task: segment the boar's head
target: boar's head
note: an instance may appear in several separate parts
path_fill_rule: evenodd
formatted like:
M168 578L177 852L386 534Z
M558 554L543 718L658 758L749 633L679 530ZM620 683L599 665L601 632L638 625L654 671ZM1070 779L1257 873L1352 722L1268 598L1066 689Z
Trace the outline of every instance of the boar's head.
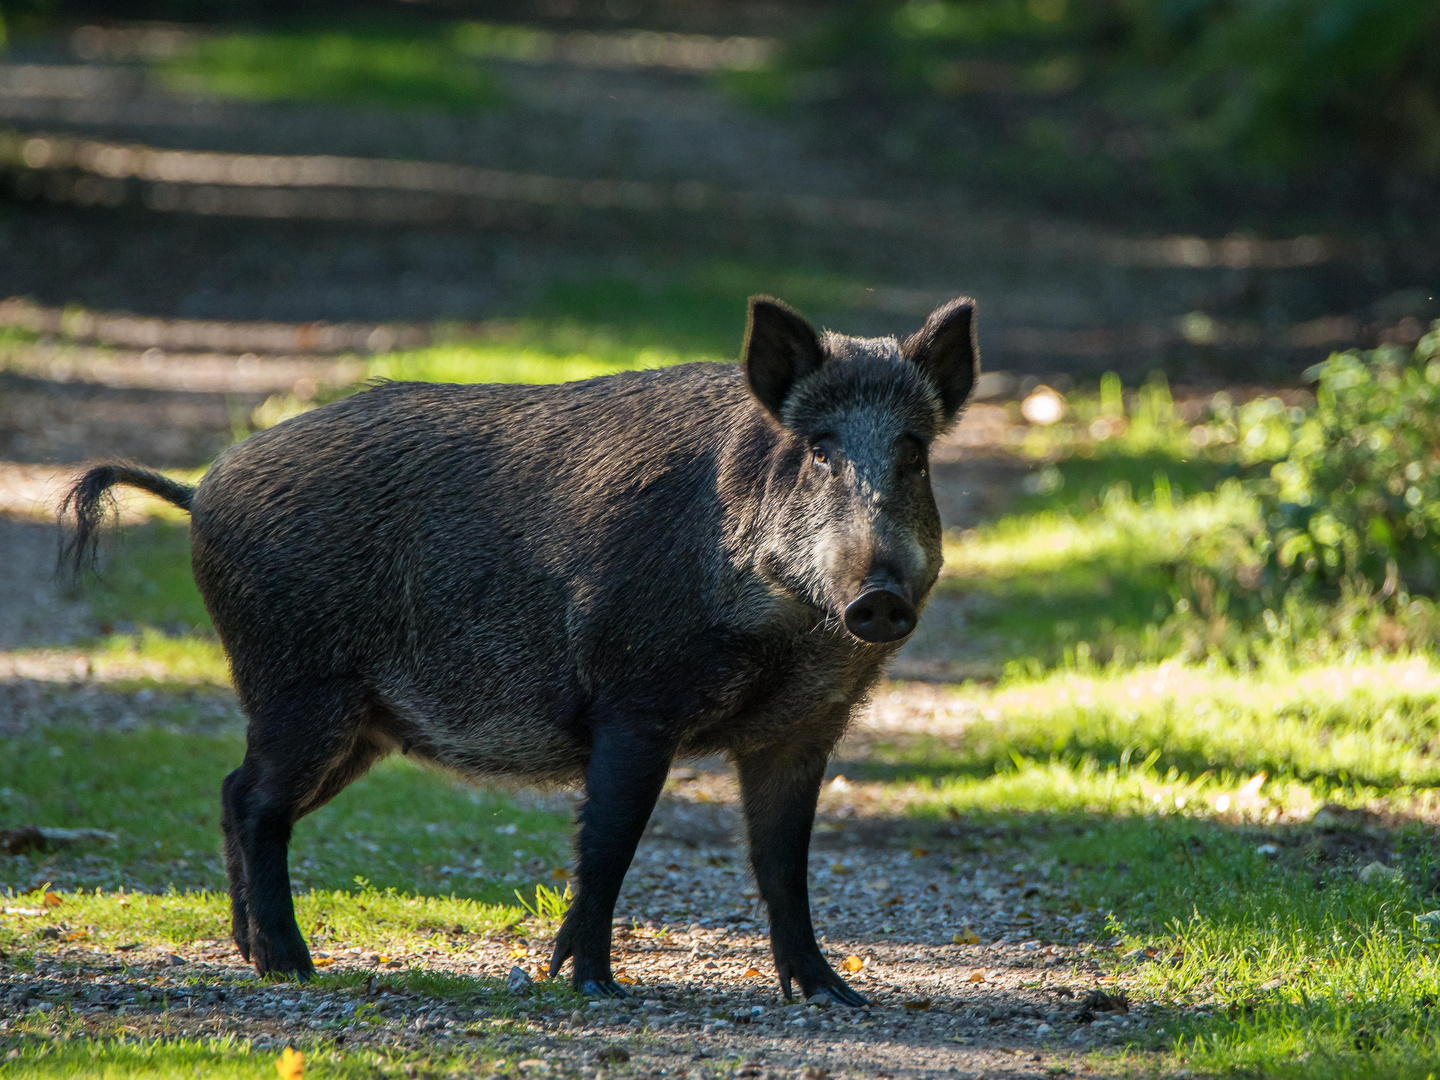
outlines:
M930 481L929 448L952 423L972 390L978 371L973 300L959 298L934 311L922 329L903 342L893 338L864 339L816 331L804 318L776 300L752 297L742 358L751 392L781 429L767 489L765 523L760 535L760 564L771 579L864 642L877 645L901 641L915 629L918 610L936 580L941 566L941 527Z

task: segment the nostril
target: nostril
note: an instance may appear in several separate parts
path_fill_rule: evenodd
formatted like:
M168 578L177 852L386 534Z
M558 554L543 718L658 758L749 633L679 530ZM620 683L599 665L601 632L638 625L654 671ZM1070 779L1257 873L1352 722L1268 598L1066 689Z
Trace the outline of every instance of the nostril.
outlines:
M904 597L889 589L872 588L853 601L845 610L844 623L854 636L871 643L880 643L896 641L909 635L914 628L916 619L914 610Z

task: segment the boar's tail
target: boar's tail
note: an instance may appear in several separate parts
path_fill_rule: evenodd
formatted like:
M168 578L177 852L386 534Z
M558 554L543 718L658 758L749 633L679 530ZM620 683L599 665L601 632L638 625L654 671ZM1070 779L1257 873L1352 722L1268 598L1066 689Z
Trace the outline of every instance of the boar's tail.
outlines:
M196 489L155 472L124 463L110 463L89 469L71 486L59 508L61 525L73 510L75 521L74 531L62 542L58 569L77 576L95 562L100 526L104 517L114 509L114 499L109 489L117 484L140 488L186 511L190 510Z

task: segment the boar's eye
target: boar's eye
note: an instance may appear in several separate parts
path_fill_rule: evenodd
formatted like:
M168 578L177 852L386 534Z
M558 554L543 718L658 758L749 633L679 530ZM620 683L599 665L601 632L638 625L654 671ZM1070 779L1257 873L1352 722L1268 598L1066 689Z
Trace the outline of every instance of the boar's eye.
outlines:
M909 472L919 471L922 475L925 471L925 465L923 449L917 441L908 438L901 442L898 454L898 461L902 470Z
M812 462L818 467L828 472L832 470L834 465L834 449L828 438L823 438L811 444L810 451Z

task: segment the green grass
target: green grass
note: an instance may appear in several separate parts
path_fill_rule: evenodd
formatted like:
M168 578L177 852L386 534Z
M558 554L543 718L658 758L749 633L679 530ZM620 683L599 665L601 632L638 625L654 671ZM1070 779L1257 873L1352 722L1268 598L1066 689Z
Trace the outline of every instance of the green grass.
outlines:
M213 639L214 630L190 572L188 515L161 501L129 489L117 489L128 504L135 499L139 512L154 516L143 522L108 532L104 541L106 558L102 573L82 587L99 625L112 630L119 624L166 629L170 636L191 635ZM170 474L193 484L199 476ZM162 507L168 512L161 516L158 512Z
M244 758L241 734L187 734L180 729L192 704L179 695L168 705L163 693L147 707L174 722L127 732L87 732L66 727L9 740L0 769L0 820L106 829L119 835L117 843L53 855L22 855L0 862L0 886L22 890L50 881L58 888L224 890L224 874L219 855L219 787L224 775ZM292 879L299 890L351 890L361 878L373 889L430 895L453 895L467 902L514 904L513 889L552 879L555 869L568 865L569 820L564 814L526 808L509 795L472 788L399 759L390 759L298 825L291 850Z
M146 1039L129 1038L99 1039L79 1035L66 1038L36 1038L19 1043L17 1058L0 1063L0 1074L11 1080L45 1080L82 1076L113 1080L141 1077L151 1080L193 1080L197 1075L220 1080L274 1080L283 1051L255 1048L249 1040L237 1037ZM389 1076L473 1075L477 1069L489 1069L504 1055L487 1043L502 1031L495 1028L488 1039L468 1039L465 1051L408 1053L398 1050L344 1051L318 1041L300 1047L306 1077L366 1080Z
M1034 916L1057 941L1100 940L1097 975L1114 976L1136 1002L1162 1008L1164 1031L1137 1037L1136 1048L1162 1051L1170 1065L1229 1075L1317 1077L1425 1077L1433 1069L1440 1038L1440 939L1416 918L1440 907L1440 849L1428 824L1440 800L1434 754L1440 671L1433 659L1370 659L1344 665L1237 672L1212 664L1015 675L993 688L967 687L939 706L951 736L881 740L863 759L839 763L851 779L889 778L896 804L917 820L961 820L1000 836L985 843L1007 862L1045 868L1046 889ZM1360 871L1376 861L1389 868L1366 879Z
M1084 671L1061 671L1037 679L1016 677L992 689L970 686L951 701L961 722L951 736L932 735L876 744L864 768L874 775L897 778L983 776L1006 772L1017 758L1083 768L1148 760L1158 768L1197 777L1209 771L1248 775L1258 770L1314 784L1322 800L1340 789L1407 790L1440 786L1440 668L1430 659L1372 660L1312 667L1281 665L1246 673L1177 663Z
M505 97L496 76L485 66L455 48L445 36L408 33L351 33L317 31L232 33L200 38L185 54L156 64L157 75L173 90L250 99L335 102L407 109L434 108L463 112L503 105Z

